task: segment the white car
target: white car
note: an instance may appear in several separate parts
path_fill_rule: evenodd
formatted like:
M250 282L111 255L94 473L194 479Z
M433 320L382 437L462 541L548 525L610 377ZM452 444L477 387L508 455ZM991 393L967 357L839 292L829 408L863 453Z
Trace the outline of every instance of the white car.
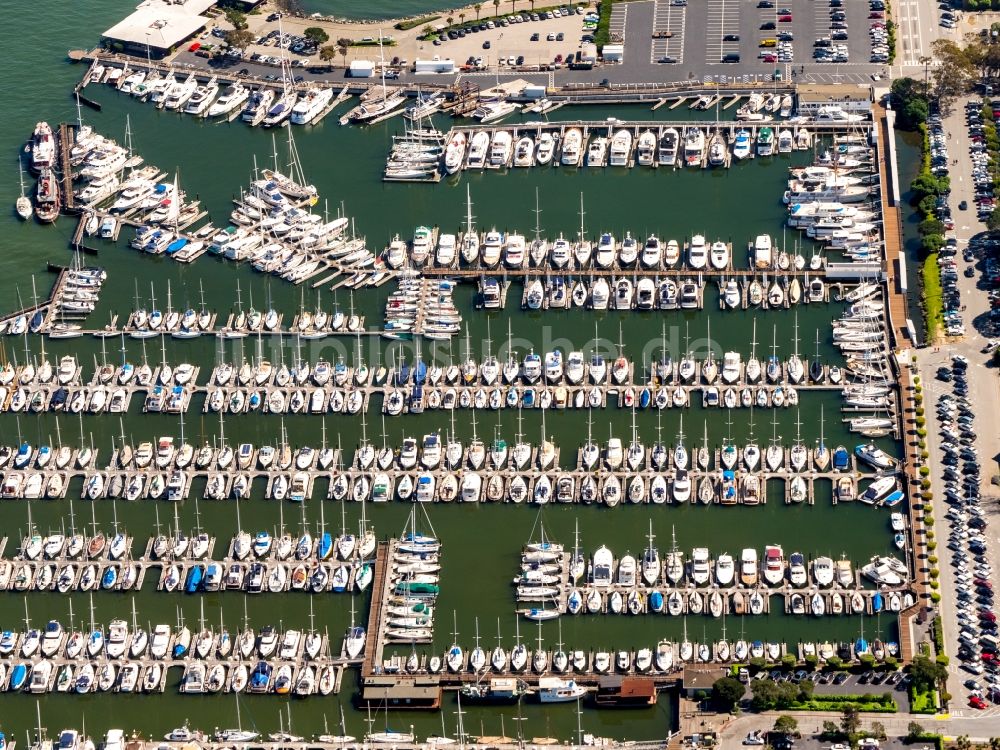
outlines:
M765 745L765 741L762 732L752 732L747 734L742 743L743 745L752 746L761 746Z

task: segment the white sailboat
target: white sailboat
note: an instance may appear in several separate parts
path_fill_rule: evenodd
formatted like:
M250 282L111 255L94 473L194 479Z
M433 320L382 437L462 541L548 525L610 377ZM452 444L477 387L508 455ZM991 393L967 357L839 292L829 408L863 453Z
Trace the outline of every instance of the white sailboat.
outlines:
M19 174L20 194L16 201L15 205L18 216L23 220L29 219L33 214L33 207L30 199L26 196L24 191L23 170L22 162L19 157Z

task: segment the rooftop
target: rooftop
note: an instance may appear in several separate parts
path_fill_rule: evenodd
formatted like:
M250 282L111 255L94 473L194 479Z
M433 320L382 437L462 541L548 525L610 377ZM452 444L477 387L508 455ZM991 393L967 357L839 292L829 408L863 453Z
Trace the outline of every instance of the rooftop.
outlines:
M158 49L169 49L184 40L203 27L208 19L201 14L215 4L215 0L144 0L135 11L102 34L106 38L129 44L148 46Z
M840 84L810 84L798 84L797 89L797 94L800 101L855 100L869 101L871 97L871 87L863 84L855 86Z

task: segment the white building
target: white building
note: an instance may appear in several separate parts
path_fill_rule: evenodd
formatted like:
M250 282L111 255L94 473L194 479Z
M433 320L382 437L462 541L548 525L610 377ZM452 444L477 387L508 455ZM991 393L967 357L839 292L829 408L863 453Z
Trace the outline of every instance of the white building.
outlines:
M215 0L145 0L128 16L105 32L101 37L113 45L120 45L123 51L134 54L161 57L200 32L207 24L209 20L203 13L215 4Z
M798 103L797 114L807 117L813 117L820 107L833 106L838 106L847 113L867 116L871 113L872 101L872 87L863 85L854 86L842 84L833 85L829 84L799 84L796 89Z

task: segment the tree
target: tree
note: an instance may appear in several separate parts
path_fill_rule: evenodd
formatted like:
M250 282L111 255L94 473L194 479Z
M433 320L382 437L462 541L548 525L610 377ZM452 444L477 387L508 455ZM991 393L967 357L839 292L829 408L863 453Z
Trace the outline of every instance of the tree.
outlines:
M931 44L931 48L940 65L935 66L931 77L933 82L932 92L943 111L947 112L956 98L962 96L967 90L976 73L976 69L965 49L948 39L936 39Z
M852 704L846 704L843 709L840 726L843 732L848 735L854 735L858 730L860 723L859 712L856 705Z
M929 105L925 99L921 98L916 98L907 102L904 106L902 113L902 119L909 124L913 124L925 122L929 116Z
M476 2L473 6L476 13L476 17L477 23L480 19L480 15L482 7L482 2Z
M777 684L770 680L754 680L751 684L752 697L751 704L752 708L756 711L772 710L776 705L779 697L779 693Z
M925 121L928 115L928 103L922 83L908 77L903 77L893 81L891 88L891 104L897 115L896 126L901 129L910 130L915 129L921 123Z
M332 62L339 50L333 45L325 45L319 49L319 55L320 59L328 63L330 68L332 69Z
M955 747L959 750L970 750L972 747L972 743L966 735L961 735L955 742Z
M493 2L495 9L495 17L498 17L499 13L499 8L501 1L502 0L493 0Z
M236 29L226 32L225 40L230 47L243 50L247 47L254 41L255 37L249 30L243 29Z
M449 15L446 19L446 23L449 27L453 25L454 21L454 17Z
M745 687L742 682L732 677L722 677L713 684L712 693L713 700L717 706L724 710L729 711L742 699L745 693Z
M303 12L303 8L299 0L274 0L275 6L278 11L296 15L301 15Z
M920 739L924 735L925 731L922 725L912 720L908 725L908 729L906 737L908 742L914 742Z
M226 20L237 30L246 29L247 27L246 15L238 10L232 9L226 11L225 16Z
M343 56L344 63L346 67L346 58L348 50L351 45L351 40L347 38L338 38L337 43L338 52Z
M925 655L919 654L913 658L910 668L910 674L913 688L918 691L926 691L935 688L939 682L947 678L947 668L935 662Z
M871 732L875 737L876 739L883 740L887 738L886 730L884 726L881 722L874 722L872 725Z
M511 0L512 8L511 13L514 13L516 10L516 1L518 0Z
M793 736L797 734L798 728L798 722L794 717L787 715L780 715L776 720L774 726L774 732L789 736Z
M988 218L986 223L989 231L994 234L1000 232L1000 207L993 209Z
M840 736L840 731L837 726L836 723L830 720L824 720L822 726L823 727L822 736L828 738L834 738Z
M460 13L459 14L459 21L461 25L464 25L464 22L466 17L466 13L462 12Z
M304 30L303 35L317 46L323 44L329 40L329 34L323 29L319 27L309 27Z

